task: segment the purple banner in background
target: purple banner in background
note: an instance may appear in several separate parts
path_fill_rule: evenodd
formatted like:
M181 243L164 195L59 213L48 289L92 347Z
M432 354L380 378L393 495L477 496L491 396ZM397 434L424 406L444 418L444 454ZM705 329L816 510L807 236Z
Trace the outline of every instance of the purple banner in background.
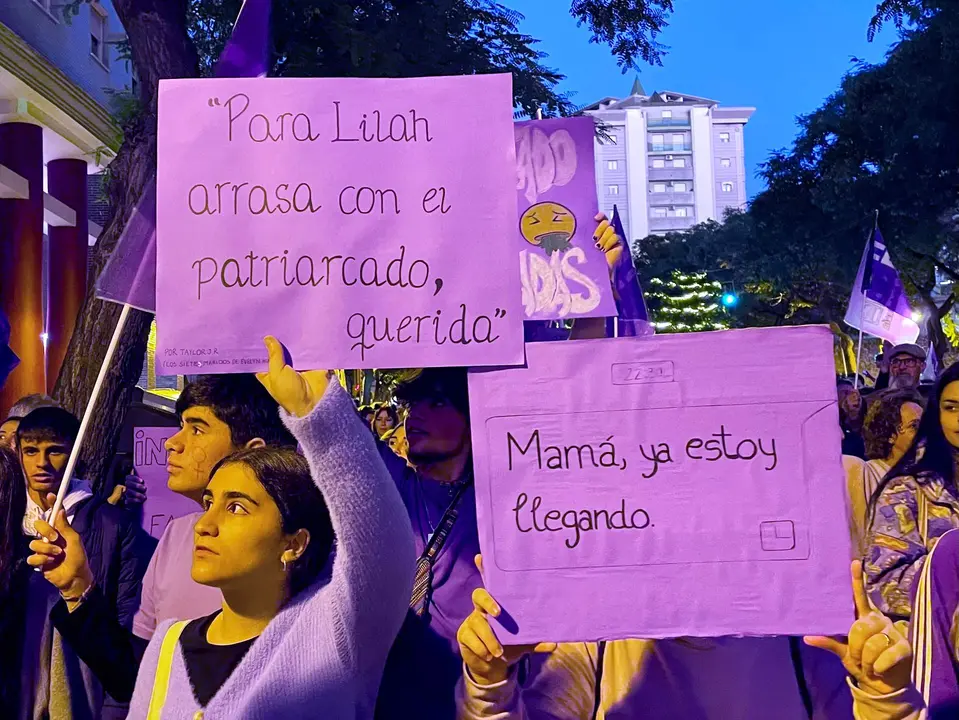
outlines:
M136 473L145 484L147 498L142 507L142 527L153 537L160 538L169 522L173 519L198 511L199 507L195 502L171 491L167 486L167 453L164 446L167 440L178 432L177 427L135 427L134 432L134 466Z
M539 120L516 123L515 132L518 179L517 190L518 229L516 235L516 246L519 252L525 320L551 320L581 317L605 317L617 314L604 252L595 246L593 238L598 210L594 160L594 121L588 117Z

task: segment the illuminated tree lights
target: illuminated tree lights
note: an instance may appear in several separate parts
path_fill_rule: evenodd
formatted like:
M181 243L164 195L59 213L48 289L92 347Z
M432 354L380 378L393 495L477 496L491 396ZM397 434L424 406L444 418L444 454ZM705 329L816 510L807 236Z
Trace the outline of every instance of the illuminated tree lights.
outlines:
M649 296L654 328L661 332L695 332L726 329L729 327L719 298L723 296L722 284L708 280L706 273L685 273L678 271L673 271L668 279L651 278Z

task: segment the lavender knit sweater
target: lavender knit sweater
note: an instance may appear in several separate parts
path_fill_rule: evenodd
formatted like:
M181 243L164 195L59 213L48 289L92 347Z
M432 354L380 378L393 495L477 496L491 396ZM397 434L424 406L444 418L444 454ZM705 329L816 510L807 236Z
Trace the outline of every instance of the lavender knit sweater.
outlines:
M205 720L324 718L328 720L357 720L372 717L377 691L388 651L402 623L410 596L415 560L410 522L399 494L376 449L372 436L360 421L347 394L334 381L309 417L300 419L284 414L284 422L301 444L313 476L328 505L338 544L330 582L304 590L274 618L203 712ZM163 719L188 720L200 709L193 695L181 652L175 654ZM148 648L140 668L129 716L133 720L146 718L162 640L172 621L161 623Z

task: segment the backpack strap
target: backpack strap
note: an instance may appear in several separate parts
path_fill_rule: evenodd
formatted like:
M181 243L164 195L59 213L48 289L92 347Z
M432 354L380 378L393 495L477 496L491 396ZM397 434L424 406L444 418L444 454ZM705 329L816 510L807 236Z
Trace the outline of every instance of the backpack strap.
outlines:
M174 655L181 635L189 621L180 621L175 623L167 630L162 641L154 681L150 704L147 714L147 720L161 720L167 697Z

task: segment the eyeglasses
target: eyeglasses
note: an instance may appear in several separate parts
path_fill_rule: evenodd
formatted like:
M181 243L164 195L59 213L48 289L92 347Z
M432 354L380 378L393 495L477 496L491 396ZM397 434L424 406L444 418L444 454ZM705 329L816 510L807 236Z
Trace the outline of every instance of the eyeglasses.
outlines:
M921 363L918 359L911 357L906 358L901 358L895 359L891 361L891 367L896 367L909 368L916 367Z

